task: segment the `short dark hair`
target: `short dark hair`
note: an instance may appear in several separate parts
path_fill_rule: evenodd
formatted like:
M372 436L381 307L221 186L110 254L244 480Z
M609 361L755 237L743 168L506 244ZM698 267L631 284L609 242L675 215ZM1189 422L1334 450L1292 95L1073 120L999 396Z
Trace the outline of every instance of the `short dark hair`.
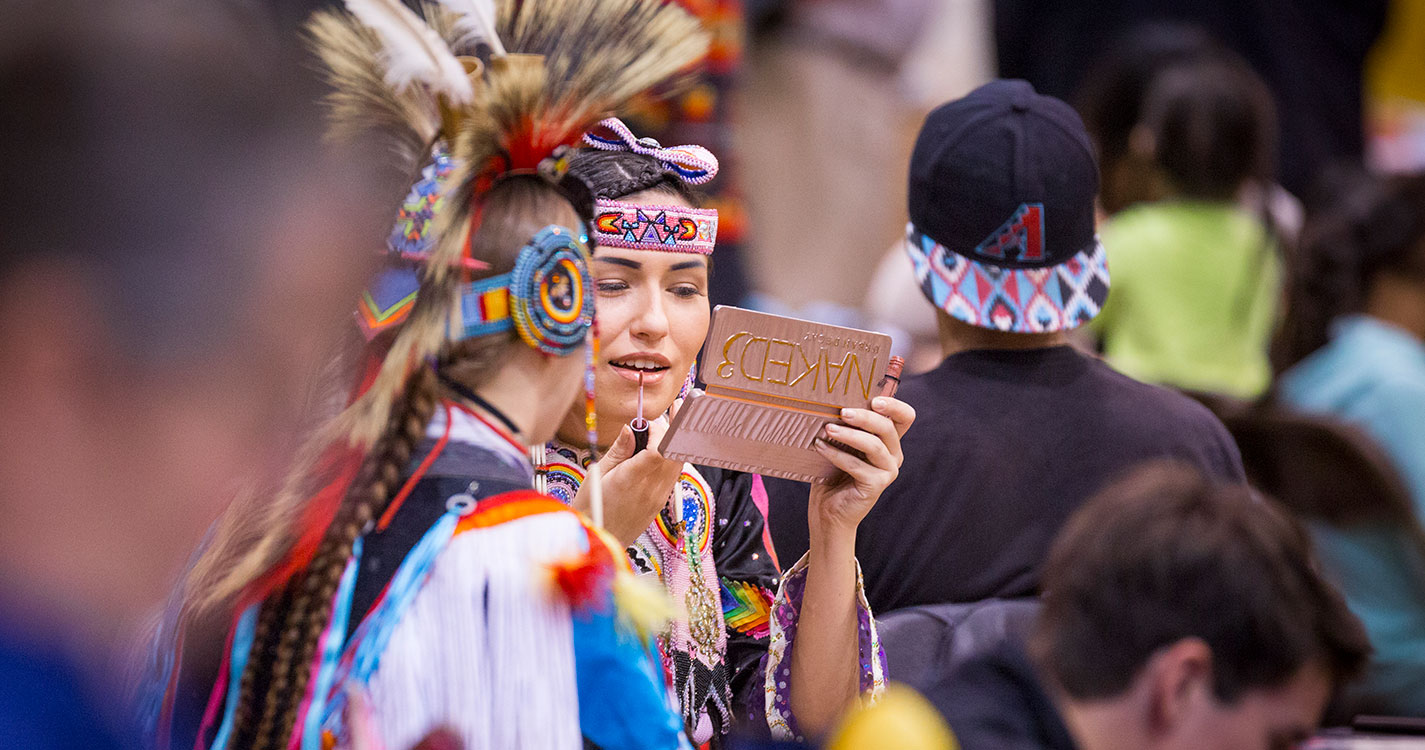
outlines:
M1244 61L1225 54L1221 58L1183 62L1168 67L1155 78L1145 95L1140 121L1150 129L1157 145L1155 160L1180 194L1188 199L1232 201L1243 183L1250 180L1267 181L1273 176L1277 131L1275 107L1267 86Z
M1122 695L1155 651L1186 638L1201 638L1212 650L1214 692L1222 701L1233 702L1247 690L1281 686L1309 662L1324 665L1336 685L1354 678L1364 666L1371 649L1360 621L1348 610L1340 594L1319 575L1305 529L1272 502L1256 496L1246 487L1215 484L1185 465L1166 463L1147 466L1104 490L1071 517L1052 548L1045 568L1043 607L1030 641L1036 660L1070 696L1084 701Z

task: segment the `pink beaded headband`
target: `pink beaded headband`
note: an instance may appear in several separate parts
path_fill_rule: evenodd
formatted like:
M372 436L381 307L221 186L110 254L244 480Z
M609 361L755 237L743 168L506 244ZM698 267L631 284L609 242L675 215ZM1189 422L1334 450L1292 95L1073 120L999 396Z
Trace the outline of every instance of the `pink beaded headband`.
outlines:
M718 217L717 210L670 206L644 205L601 199L595 202L592 232L596 245L632 249L693 253L710 255L714 249Z

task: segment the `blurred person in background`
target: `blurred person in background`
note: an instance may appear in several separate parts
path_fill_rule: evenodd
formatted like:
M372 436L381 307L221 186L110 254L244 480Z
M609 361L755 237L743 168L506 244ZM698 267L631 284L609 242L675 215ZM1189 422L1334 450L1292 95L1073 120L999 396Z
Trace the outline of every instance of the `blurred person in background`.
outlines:
M904 222L904 184L900 166L905 163L918 122L929 109L986 81L991 75L988 10L980 0L786 0L776 24L767 24L749 45L742 84L735 94L736 155L748 216L746 264L761 307L865 328L843 314L860 307L883 250L899 235Z
M1276 126L1271 96L1260 79L1235 55L1210 45L1180 47L1158 50L1157 58L1179 57L1163 65L1151 55L1135 58L1121 55L1083 101L1102 162L1105 210L1112 213L1099 229L1112 271L1114 292L1092 324L1109 364L1133 378L1189 390L1252 398L1265 391L1272 375L1267 353L1278 307L1281 262L1269 219L1242 207L1244 192L1267 194L1271 182Z
M1043 93L1067 98L1092 76L1093 62L1106 50L1118 44L1124 31L1152 21L1196 25L1246 60L1267 83L1280 115L1281 130L1276 159L1283 187L1299 195L1309 188L1322 168L1340 159L1359 160L1363 150L1363 70L1366 58L1385 25L1388 0L1106 0L1088 4L1072 0L993 0L995 45L1000 76L1026 79Z
M1280 401L1303 412L1333 416L1363 429L1389 455L1413 495L1416 523L1425 519L1425 173L1381 179L1359 175L1340 179L1336 200L1308 225L1289 285L1288 310L1279 341L1282 364L1288 366L1276 389ZM1323 558L1351 579L1370 581L1372 585L1346 589L1347 600L1365 622L1377 652L1358 694L1374 711L1425 717L1425 558L1411 530L1394 526L1362 525L1354 527L1314 527Z
M0 159L5 210L0 221L0 422L0 743L9 748L111 748L129 742L113 668L118 650L161 599L183 562L236 484L278 469L327 327L339 322L366 269L346 249L380 235L370 173L335 164L320 147L307 77L295 59L248 19L203 3L22 3L7 9L0 36Z
M965 750L1120 750L1198 749L1229 750L1286 750L1300 746L1314 733L1332 691L1359 674L1370 651L1365 633L1336 590L1315 571L1308 535L1275 504L1257 498L1245 487L1218 484L1187 466L1170 463L1147 466L1105 489L1071 517L1049 553L1042 607L1026 645L1012 641L964 663L926 694L941 709Z
M1367 59L1366 82L1367 164L1380 172L1405 172L1425 169L1425 77L1419 74L1425 64L1425 0L1391 0L1385 31Z
M936 109L925 120L909 167L909 223L905 245L922 292L937 314L943 360L931 371L905 379L898 394L921 415L902 441L906 457L900 475L862 522L857 541L869 602L878 614L909 606L1035 595L1048 545L1069 514L1116 476L1147 459L1175 457L1224 482L1244 481L1240 455L1219 420L1185 396L1133 380L1069 345L1069 334L1093 318L1110 292L1110 272L1094 230L1098 172L1089 138L1075 112L1061 100L1039 95L1024 81L996 81ZM788 559L806 549L805 527L797 522L806 498L805 485L768 479L772 532L778 554Z

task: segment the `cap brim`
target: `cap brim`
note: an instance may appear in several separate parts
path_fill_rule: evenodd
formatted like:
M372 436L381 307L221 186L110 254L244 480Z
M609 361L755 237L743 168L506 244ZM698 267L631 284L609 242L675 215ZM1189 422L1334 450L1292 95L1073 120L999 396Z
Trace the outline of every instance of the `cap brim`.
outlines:
M1099 312L1109 292L1109 276L1105 250L1096 237L1093 245L1060 264L1039 268L1020 269L989 265L952 251L908 225L905 245L922 291L936 307L962 322L987 329L1016 333L1048 333L1073 329L1090 322Z

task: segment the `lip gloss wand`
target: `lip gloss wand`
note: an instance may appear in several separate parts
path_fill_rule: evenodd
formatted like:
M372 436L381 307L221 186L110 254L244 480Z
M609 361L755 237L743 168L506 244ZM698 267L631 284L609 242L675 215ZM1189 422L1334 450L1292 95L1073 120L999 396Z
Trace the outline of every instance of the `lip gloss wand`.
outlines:
M648 421L644 416L644 373L639 371L639 385L637 399L637 412L630 424L635 440L634 454L636 454L647 447L649 436L649 428Z

